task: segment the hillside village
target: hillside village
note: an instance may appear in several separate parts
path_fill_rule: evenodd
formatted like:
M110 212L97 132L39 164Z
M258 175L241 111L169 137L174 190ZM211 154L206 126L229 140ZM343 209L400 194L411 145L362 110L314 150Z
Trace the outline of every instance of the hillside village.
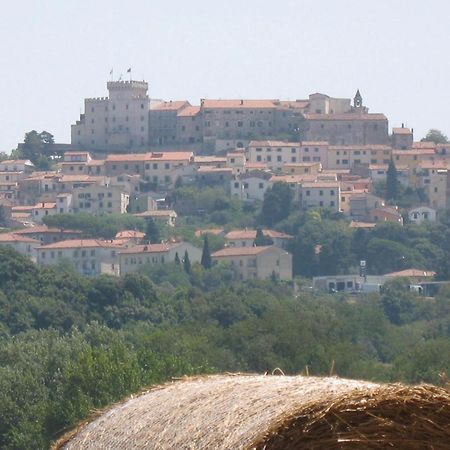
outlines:
M148 98L147 83L135 81L112 81L107 84L109 97L85 100L85 111L73 126L71 145L51 144L60 150L61 157L53 160L51 170L42 170L27 159L0 160L0 200L9 232L0 234L0 245L9 245L42 265L57 265L63 260L71 260L76 270L87 275L107 274L119 276L135 271L145 264L160 264L189 256L190 262L201 262L202 249L177 238L152 242L139 230L123 230L110 240L85 235L79 230L50 227L42 224L49 216L85 213L92 216L113 215L129 215L157 225L175 229L183 214L168 201L176 187L193 185L221 189L229 197L247 204L262 203L268 191L280 183L290 187L293 207L299 211L321 210L344 215L353 229L373 229L377 224L391 222L395 224L433 222L450 205L450 144L414 140L413 130L402 125L389 132L388 119L382 114L369 112L358 89L353 99L333 98L323 94L311 94L308 99L292 101L268 100L201 100L199 107L184 101L159 101ZM289 243L294 236L268 228L262 234L270 239L265 245L254 246L257 233L255 229L197 230L197 235L221 234L225 246L212 254L212 261L232 264L240 280L274 277L291 281L293 273ZM407 208L392 201L385 188L394 177L395 188L415 194Z

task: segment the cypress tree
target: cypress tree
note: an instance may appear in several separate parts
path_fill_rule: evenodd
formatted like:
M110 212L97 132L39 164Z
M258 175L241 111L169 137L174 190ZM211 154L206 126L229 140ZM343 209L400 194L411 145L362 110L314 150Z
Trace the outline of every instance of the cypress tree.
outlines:
M206 233L204 236L203 249L202 248L201 265L206 269L207 269L211 268L212 264L211 253L210 253L208 237Z
M177 251L175 255L175 260L174 260L177 265L180 265L181 263L178 253Z
M388 200L397 198L398 188L397 172L395 164L392 158L391 158L388 169L387 173L386 186L386 199Z
M191 270L191 265L188 253L188 252L186 249L184 256L183 263L183 267L186 273L190 274Z

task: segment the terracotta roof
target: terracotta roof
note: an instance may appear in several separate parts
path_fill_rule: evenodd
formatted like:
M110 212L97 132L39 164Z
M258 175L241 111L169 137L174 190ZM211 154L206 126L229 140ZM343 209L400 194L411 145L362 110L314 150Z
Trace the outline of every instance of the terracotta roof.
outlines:
M72 239L70 240L66 240L53 243L46 245L40 247L40 249L59 249L82 248L95 248L100 247L109 248L107 247L115 248L119 248L119 246L115 245L110 241L105 241L97 239Z
M80 174L82 175L62 175L60 181L64 183L65 182L91 182L93 183L104 180L104 176L98 176L86 175Z
M202 166L198 168L197 172L202 173L220 173L218 172L227 173L232 173L233 171L233 169L232 168L224 167L223 168L204 166Z
M369 113L365 114L351 113L345 113L341 114L305 114L305 118L308 120L316 121L388 121L385 115L381 113Z
M326 141L301 141L300 143L302 147L311 146L328 146L330 142Z
M224 231L223 229L219 228L213 228L209 229L200 229L195 231L195 235L196 237L200 237L206 234L210 234L215 235L217 236L222 234Z
M296 147L300 147L300 143L298 142L289 142L281 141L263 140L259 141L255 140L251 140L247 147L289 147L287 148Z
M225 235L225 239L229 240L246 239L256 239L256 230L235 230L231 231ZM271 238L288 239L292 239L293 236L274 230L262 230L263 234Z
M279 106L292 109L304 109L308 107L310 103L309 100L299 100L291 101L287 100L289 101L282 101L276 102L276 105Z
M120 251L120 254L127 254L150 253L162 253L167 252L171 249L177 247L181 245L180 243L169 244L165 243L160 243L162 244L157 244L137 245Z
M86 151L67 151L69 152L64 152L64 156L85 156L90 155L90 153Z
M323 181L319 182L306 182L302 183L302 187L311 189L312 188L338 188L340 187L340 183L335 181Z
M386 274L383 276L392 277L422 277L433 278L436 274L436 272L430 271L426 271L418 269L407 269L405 270Z
M106 159L106 162L136 162L157 161L169 161L190 160L193 156L193 151L179 151L169 152L165 152L153 152L138 154L109 154Z
M249 100L245 99L239 100L221 100L205 99L202 103L202 109L215 109L227 109L231 108L236 109L246 108L263 109L274 109L276 106L274 102L277 100Z
M173 210L155 210L153 211L147 211L133 214L134 216L139 217L161 217L170 216L174 214L176 215L176 212Z
M403 127L399 127L397 128L393 128L392 130L393 134L398 134L407 135L412 134L411 130L408 128Z
M373 150L392 150L392 147L387 145L379 144L369 144L365 145L351 145L347 146L343 145L333 145L328 147L329 150L342 150L353 151L364 150L368 151Z
M22 205L24 206L16 206L12 207L12 212L32 212L34 208L34 206L26 205Z
M417 149L405 150L394 150L392 151L393 155L400 155L398 156L405 155L434 155L435 153L435 149L431 148L415 148Z
M274 175L269 179L273 183L278 182L295 183L299 183L297 184L303 183L307 181L313 181L316 179L316 175L311 175L304 174L300 175Z
M63 234L82 234L82 230L70 230L53 227L54 228L50 228L45 225L41 225L43 226L36 226L15 231L13 233L22 235L31 234L58 233Z
M260 254L265 252L271 249L278 249L274 246L259 246L257 247L228 247L223 249L216 252L211 255L214 258L226 257L243 256L251 256ZM281 248L277 250L282 251Z
M56 203L54 202L42 202L37 204L33 207L34 211L36 209L51 209L56 208Z
M138 231L134 230L125 230L117 233L115 237L116 239L135 238L144 238L146 233Z
M38 240L23 236L13 233L0 233L0 243L4 243L21 242L25 243L38 244L40 245L40 241Z
M200 107L198 106L187 106L187 107L178 112L177 116L180 117L189 117L196 116L200 111Z
M2 160L4 161L0 161L0 164L14 165L15 164L24 164L33 165L33 163L29 160Z
M171 152L153 152L148 154L146 161L175 161L190 160L195 154L191 151L175 151Z
M376 225L376 223L372 223L356 221L352 221L349 226L351 227L349 228L356 228L371 229L375 227Z
M227 159L226 157L208 156L194 156L194 162L199 164L204 163L204 164L211 163L226 163Z
M440 160L436 161L426 160L421 162L420 161L419 167L423 169L428 169L445 170L450 168L450 161L444 161Z
M418 142L413 142L413 148L436 148L436 143L432 141L423 141Z
M267 165L268 164L260 162L262 163L257 162L259 163L246 163L245 166L246 169L266 169L267 167Z
M133 154L129 153L131 154L108 154L106 158L105 162L144 162L146 159L146 153L137 154Z
M186 106L190 106L189 102L185 100L181 101L168 101L162 102L152 107L151 106L151 111L176 111Z

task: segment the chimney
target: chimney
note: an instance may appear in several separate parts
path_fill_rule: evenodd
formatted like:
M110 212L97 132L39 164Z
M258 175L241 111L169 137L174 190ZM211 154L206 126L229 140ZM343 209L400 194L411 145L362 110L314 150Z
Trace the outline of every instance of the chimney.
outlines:
M244 104L244 100L242 98L240 101L240 105L243 105Z
M404 123L402 123L401 126L401 128L404 128Z

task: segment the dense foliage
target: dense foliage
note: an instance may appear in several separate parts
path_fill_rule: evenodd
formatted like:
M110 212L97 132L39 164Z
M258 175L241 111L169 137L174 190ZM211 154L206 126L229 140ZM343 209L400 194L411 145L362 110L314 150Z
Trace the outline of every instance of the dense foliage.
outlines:
M293 295L291 285L270 281L266 282L232 283L232 271L224 264L207 269L194 263L188 273L177 263L144 268L142 273L128 275L120 279L108 277L88 278L65 269L38 267L12 250L0 248L0 449L43 449L64 430L88 415L92 409L100 408L148 385L177 375L222 371L269 371L279 366L287 373L298 373L307 370L312 374L328 374L332 365L338 375L378 380L392 380L442 382L442 373L450 373L450 290L443 289L437 299L424 299L406 291L404 280L398 280L387 286L383 294L364 297L316 294L306 290Z

